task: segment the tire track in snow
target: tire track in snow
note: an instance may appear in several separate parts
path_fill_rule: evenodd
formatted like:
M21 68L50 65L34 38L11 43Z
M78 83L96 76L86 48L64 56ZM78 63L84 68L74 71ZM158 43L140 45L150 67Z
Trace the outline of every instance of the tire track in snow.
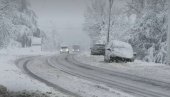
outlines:
M29 65L29 62L34 58L29 57L29 60L28 57L25 61L25 58L21 59L20 58L17 62L18 65L20 62L21 61L24 59L25 63L24 61L23 67L24 71L29 75L35 79L40 81L41 82L45 83L47 86L52 87L57 90L63 93L71 96L72 97L82 97L76 94L61 87L48 81L49 80L46 80L35 74L30 70L29 69L27 66Z
M69 55L67 56L63 59L58 59L58 57L56 62L60 64L57 65L62 65L62 69L61 67L59 68L55 67L57 66L52 66L58 69L61 69L61 71L65 71L64 72L75 76L80 77L91 80L104 83L108 85L115 86L116 86L125 91L129 93L131 93L135 94L139 96L146 97L170 97L170 95L162 94L164 93L159 93L154 91L148 90L141 88L136 87L123 83L114 81L114 80L105 79L105 78L93 75L94 74L88 75L81 74L81 71L77 71L79 72L69 70L67 69L72 69L71 65L76 65L75 66L79 65L83 65L83 67L86 65L78 63L75 62L75 63L69 60ZM68 62L69 65L70 63L70 67L68 64L67 67L65 63L62 63L62 61ZM53 60L55 59L51 59L51 61ZM79 67L80 67L82 66L77 66ZM92 67L87 67L90 68ZM88 68L83 68L86 69ZM123 76L118 76L121 77ZM64 67L65 65L65 69Z

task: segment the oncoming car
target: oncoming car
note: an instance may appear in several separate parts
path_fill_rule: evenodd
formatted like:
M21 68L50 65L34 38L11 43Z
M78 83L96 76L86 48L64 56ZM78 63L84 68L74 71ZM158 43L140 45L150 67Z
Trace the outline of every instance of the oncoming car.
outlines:
M80 46L78 45L73 45L72 47L72 51L75 52L80 52Z
M133 62L134 60L134 55L132 46L128 43L116 40L112 40L114 41L110 41L106 46L106 49L104 59L105 62Z
M60 54L65 53L69 53L69 48L67 46L63 46L62 48L61 46L60 53Z

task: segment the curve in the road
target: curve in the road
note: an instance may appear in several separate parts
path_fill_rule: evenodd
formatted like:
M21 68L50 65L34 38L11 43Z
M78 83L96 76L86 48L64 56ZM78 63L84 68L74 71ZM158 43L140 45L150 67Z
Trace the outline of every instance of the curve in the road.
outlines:
M102 77L97 76L97 77L94 75L93 74L89 75L84 75L80 73L82 71L76 72L75 69L70 66L65 64L66 63L61 62L64 61L68 62L68 64L72 65L77 65L75 66L79 65L80 68L89 69L87 70L92 70L94 69L90 67L86 67L84 64L76 63L75 64L74 60L70 61L69 58L70 55L67 55L63 60L56 58L58 60L55 62L58 62L58 65L63 65L61 66L53 66L56 64L51 62L48 64L50 64L55 68L59 69L65 72L66 73L68 73L72 75L88 79L93 80L99 82L101 82L108 85L115 86L116 86L122 90L126 91L126 92L135 94L139 96L146 97L170 97L170 95L168 95L161 93L156 92L149 90L144 89L136 87L123 83L117 82L113 80L106 79ZM54 60L55 59L51 58L50 61ZM122 77L124 76L120 76L118 77ZM72 70L70 69L74 69L75 70ZM124 77L127 78L127 76Z
M26 73L35 79L40 81L44 83L50 87L52 87L57 90L63 93L71 96L72 97L72 96L75 97L82 97L80 95L76 94L61 87L46 80L35 74L30 70L28 70L30 69L26 66L30 64L28 64L31 60L32 59L29 59L25 60L25 61L23 65L23 68L25 72L28 72ZM22 60L19 60L18 60L17 63L18 64L20 63L18 62Z

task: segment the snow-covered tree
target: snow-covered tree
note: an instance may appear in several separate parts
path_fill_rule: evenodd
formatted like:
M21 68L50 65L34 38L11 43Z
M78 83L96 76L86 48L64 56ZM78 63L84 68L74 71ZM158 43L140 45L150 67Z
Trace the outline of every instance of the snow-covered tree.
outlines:
M112 39L124 40L122 41L127 41L127 35L126 31L132 26L134 20L133 20L130 18L132 17L127 15L126 7L122 7L120 8L116 7L121 3L126 1L124 1L114 0L112 7L111 14L111 15L110 19L109 18L109 0L92 0L89 4L86 12L85 13L85 23L84 28L85 30L89 35L92 41L92 44L97 43L106 43L107 39L108 30L109 29L109 35L110 33L109 37L112 41ZM110 20L110 23L109 23L109 19ZM110 24L110 29L109 26L109 24ZM126 14L125 12L126 10Z
M92 0L88 6L87 10L85 14L85 20L84 29L87 33L88 32L89 35L91 39L92 43L93 44L99 41L102 37L102 36L106 36L107 35L102 35L106 33L102 33L104 29L105 30L107 28L106 23L107 25L107 20L106 13L107 15L106 5L106 1L104 0ZM106 42L106 37L105 40Z
M170 0L168 0L168 54L167 52L168 56L168 60L167 58L168 61L169 66L170 64Z
M166 63L167 51L167 11L166 0L143 0L145 5L143 5L144 7L143 6L142 16L139 18L138 18L136 23L134 27L133 27L129 30L130 36L129 42L133 45L134 49L138 54L138 58L148 61L154 62L165 63Z
M162 63L166 63L167 51L167 33L168 29L167 22L167 0L125 0L121 2L126 2L126 6L119 8L114 7L114 6L119 5L121 1L119 0L114 0L116 1L114 5L113 4L113 9L111 15L111 24L110 39L114 40L115 39L124 41L129 42L131 43L135 51L137 52L138 58L147 61L157 62ZM107 31L108 23L108 0L93 0L89 5L89 6L85 15L85 28L86 32L88 32L90 37L91 37L93 43L100 41L106 40Z
M27 0L0 0L0 34L2 38L0 42L1 46L0 44L1 49L3 47L7 47L10 43L10 41L16 41L22 44L24 43L23 47L28 46L27 40L31 40L28 38L34 34L37 30L36 18L35 13L31 10L29 8L29 2L28 4ZM25 37L27 38L26 41L23 41L23 37ZM5 35L6 37L3 36Z
M53 30L49 31L41 32L43 33L42 36L42 50L47 51L55 51L59 49L60 47L61 40L59 35L57 31L56 30Z
M138 20L143 14L145 6L145 1L147 0L131 0L131 2L128 2L127 6L128 6L127 14L130 15L135 14L137 16Z

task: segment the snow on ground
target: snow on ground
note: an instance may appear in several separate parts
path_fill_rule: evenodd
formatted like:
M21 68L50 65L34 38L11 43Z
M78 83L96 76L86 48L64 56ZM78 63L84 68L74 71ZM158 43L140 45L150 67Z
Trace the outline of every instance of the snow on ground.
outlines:
M31 48L13 48L1 49L0 52L1 56L3 53L3 55L18 56L26 56L41 55L50 55L59 53L57 52L46 52L40 51L40 50L33 47L29 47Z
M87 52L84 52L80 54L75 57L75 59L76 59L81 62L87 64L88 64L102 68L104 68L110 70L118 71L122 72L136 75L149 78L160 80L167 82L170 82L170 66L164 64L152 63L144 62L139 60L135 60L135 62L123 63L105 63L104 60L104 56L94 56L89 54L91 53Z
M57 84L57 85L66 89L82 96L83 97L135 97L133 96L128 94L108 87L105 85L99 84L101 83L96 83L85 80L78 77L73 76L66 73L62 72L59 70L53 68L49 68L49 66L43 64L42 59L41 59L33 62L29 63L28 68L37 75L53 83ZM36 67L35 65L36 63Z
M30 77L21 70L14 64L16 59L17 59L28 56L44 55L46 56L51 55L58 54L57 52L53 53L55 52L49 53L51 52L43 52L35 50L31 48L24 48L18 49L20 48L15 48L13 49L6 49L0 50L0 84L6 87L11 91L20 91L24 90L31 91L37 91L37 90L41 92L52 92L51 97L59 97L67 97L67 95L65 95L59 92L54 90L53 88L47 86L43 83L40 82ZM55 71L57 70L52 71L45 67L45 69L38 69L33 67L35 66L29 67L35 72L39 72L40 76L48 79L52 79L50 81L58 85L67 89L75 92L84 96L85 97L134 97L130 95L110 88L104 85L98 84L93 83L76 77L64 74L60 71ZM42 60L41 62L37 62L41 65ZM45 71L47 70L48 72ZM40 72L41 70L41 74Z
M15 60L24 56L42 55L49 55L54 53L50 53L36 52L38 51L34 52L32 49L28 48L24 48L20 49L14 48L16 49L6 49L0 50L0 84L6 87L11 91L20 91L24 90L31 91L37 91L37 90L44 93L48 92L52 92L51 96L66 96L61 93L57 91L56 92L53 88L49 87L42 83L36 80L35 80L22 72L15 64Z

